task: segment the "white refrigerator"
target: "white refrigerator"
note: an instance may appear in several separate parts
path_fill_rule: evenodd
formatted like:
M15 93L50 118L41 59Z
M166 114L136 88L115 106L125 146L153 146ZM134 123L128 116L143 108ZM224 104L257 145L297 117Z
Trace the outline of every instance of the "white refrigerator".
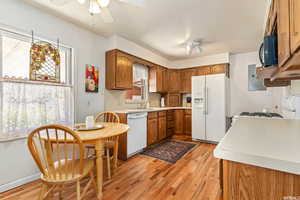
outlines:
M226 130L226 115L227 111L226 104L227 96L226 92L228 85L227 83L228 79L224 74L216 74L218 75L196 76L192 77L192 138L196 140L206 141L214 143L218 143L222 139L225 134Z

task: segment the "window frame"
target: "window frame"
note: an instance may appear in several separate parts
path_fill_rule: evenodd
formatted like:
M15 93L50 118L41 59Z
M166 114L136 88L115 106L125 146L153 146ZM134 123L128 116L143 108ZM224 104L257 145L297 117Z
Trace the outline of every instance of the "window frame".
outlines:
M72 123L74 124L76 120L76 109L75 107L76 103L77 87L75 83L75 78L77 74L75 67L75 54L74 48L67 45L59 42L59 48L64 49L66 53L65 58L65 81L63 84L59 83L44 82L40 81L20 80L6 80L12 82L21 82L25 84L47 85L51 85L59 87L70 87L72 96L71 97L72 108L71 112L72 118ZM3 36L27 42L30 42L32 39L32 35L28 34L23 31L19 31L0 25L0 82L5 82L3 75L3 53L2 49L3 45ZM43 38L45 37L34 36L35 41L44 41L52 44L57 47L57 42L50 40ZM13 137L5 139L0 139L0 142L14 141L20 139L27 138L27 135L23 135L18 137ZM3 100L2 96L3 92L2 84L0 84L0 113L2 113L3 104ZM0 119L2 122L2 114L0 114Z

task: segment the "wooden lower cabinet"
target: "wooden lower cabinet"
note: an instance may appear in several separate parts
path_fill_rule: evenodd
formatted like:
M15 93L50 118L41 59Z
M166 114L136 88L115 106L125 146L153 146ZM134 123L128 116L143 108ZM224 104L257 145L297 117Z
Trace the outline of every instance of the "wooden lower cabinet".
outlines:
M174 113L175 126L175 130L174 131L175 135L184 135L184 110L175 110Z
M192 134L192 119L191 110L185 110L184 119L184 132L186 136L191 136Z
M147 145L149 146L156 143L158 140L158 117L157 112L150 112L152 113L148 113L147 128Z
M166 138L167 136L167 120L166 111L162 111L164 112L159 112L158 123L158 141L160 141Z
M118 156L119 159L125 161L127 160L127 133L125 134L123 134L120 136L119 137ZM120 123L128 124L127 123L127 114L120 113L119 115L118 113L118 115L120 119Z
M174 133L175 124L174 115L174 110L168 110L167 113L167 137L169 137L173 135Z
M237 200L241 199L246 200L276 200L291 199L295 199L300 196L300 176L298 175L283 172L245 164L224 160L222 160L220 175L222 175L221 181L221 185L223 192L223 200Z

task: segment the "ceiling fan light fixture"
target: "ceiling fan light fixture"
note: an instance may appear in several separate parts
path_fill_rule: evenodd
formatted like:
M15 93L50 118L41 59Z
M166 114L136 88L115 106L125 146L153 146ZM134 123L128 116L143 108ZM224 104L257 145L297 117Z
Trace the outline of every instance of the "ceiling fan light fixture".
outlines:
M77 0L80 4L84 4L85 2L85 0Z
M110 0L97 0L97 1L101 8L102 7L103 8L108 7L109 3L110 5Z
M89 11L91 14L97 14L101 13L101 10L99 5L97 1L98 0L90 0Z

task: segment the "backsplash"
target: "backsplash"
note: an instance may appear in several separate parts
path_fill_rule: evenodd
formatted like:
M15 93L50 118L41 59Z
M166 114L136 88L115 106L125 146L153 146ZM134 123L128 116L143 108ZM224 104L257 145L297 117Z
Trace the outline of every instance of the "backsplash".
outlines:
M112 90L105 90L105 110L111 110L130 109L134 109L138 107L139 105L140 104L135 104L129 103L131 104L126 103L125 94L126 91ZM160 107L160 101L161 95L156 93L149 93L149 103L151 107Z

